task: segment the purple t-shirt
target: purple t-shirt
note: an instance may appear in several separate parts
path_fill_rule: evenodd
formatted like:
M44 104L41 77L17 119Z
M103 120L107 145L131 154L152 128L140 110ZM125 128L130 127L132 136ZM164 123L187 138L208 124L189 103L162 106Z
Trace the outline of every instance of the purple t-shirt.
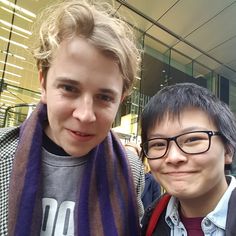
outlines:
M180 217L182 222L186 229L188 235L193 236L204 236L204 234L201 227L201 223L203 219L203 217L197 217L189 218L182 216L184 215L180 213Z

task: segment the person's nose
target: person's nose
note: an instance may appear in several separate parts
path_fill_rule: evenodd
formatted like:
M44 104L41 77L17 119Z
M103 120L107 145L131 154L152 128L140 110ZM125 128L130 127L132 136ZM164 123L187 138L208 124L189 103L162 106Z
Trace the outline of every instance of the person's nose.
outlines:
M169 144L168 150L165 156L165 161L169 163L175 164L179 164L179 163L187 161L187 158L185 153L183 153L177 145L175 141L171 141Z
M95 111L93 99L91 96L84 96L79 98L79 101L76 102L76 107L73 112L73 117L74 117L82 122L86 122L88 123L93 122L96 120L96 116Z

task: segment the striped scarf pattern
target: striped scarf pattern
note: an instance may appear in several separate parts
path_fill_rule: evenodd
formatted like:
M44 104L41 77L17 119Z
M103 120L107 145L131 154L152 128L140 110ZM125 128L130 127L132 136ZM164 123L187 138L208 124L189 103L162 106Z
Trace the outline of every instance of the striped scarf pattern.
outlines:
M103 142L93 149L89 154L89 160L86 165L81 184L80 194L76 203L74 216L75 222L75 235L80 236L135 236L140 234L138 215L138 209L132 175L125 152L118 138L111 131ZM40 103L31 115L22 125L20 131L20 138L14 159L9 189L9 209L8 230L9 236L28 236L32 235L33 218L37 193L39 190L40 181L41 153L42 144L43 124L47 119L46 106Z

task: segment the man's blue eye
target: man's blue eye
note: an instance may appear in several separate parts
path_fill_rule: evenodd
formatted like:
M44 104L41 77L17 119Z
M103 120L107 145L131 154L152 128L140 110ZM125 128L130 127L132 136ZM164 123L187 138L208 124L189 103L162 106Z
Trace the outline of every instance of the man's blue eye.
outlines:
M64 91L69 92L75 92L76 90L73 86L67 85L63 85L61 86Z
M112 98L110 96L106 95L101 95L97 96L100 97L98 98L104 101L108 102L112 101Z

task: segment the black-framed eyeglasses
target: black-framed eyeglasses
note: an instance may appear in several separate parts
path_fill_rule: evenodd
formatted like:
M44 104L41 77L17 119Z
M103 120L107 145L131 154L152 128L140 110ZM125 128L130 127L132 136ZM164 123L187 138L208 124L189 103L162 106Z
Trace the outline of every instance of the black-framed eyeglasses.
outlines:
M218 131L191 131L193 132L189 132L178 135L173 137L165 138L153 138L141 144L141 147L145 156L149 159L157 159L161 158L166 155L169 145L170 141L175 141L176 144L180 150L184 153L193 155L200 154L206 152L210 149L211 143L211 137L215 135L220 135L222 134Z

